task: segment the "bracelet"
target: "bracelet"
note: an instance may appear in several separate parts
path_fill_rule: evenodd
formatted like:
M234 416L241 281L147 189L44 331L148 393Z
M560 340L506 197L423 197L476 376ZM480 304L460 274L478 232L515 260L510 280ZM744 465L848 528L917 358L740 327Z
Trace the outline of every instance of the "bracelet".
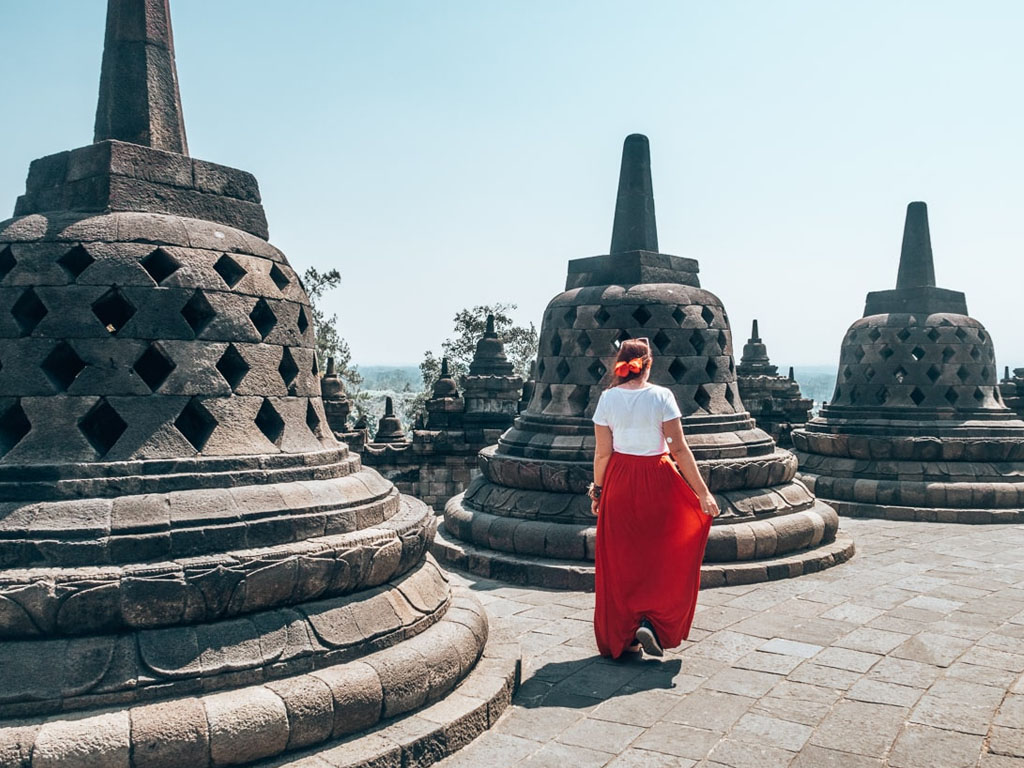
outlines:
M587 494L591 500L596 501L600 499L602 491L602 486L591 483L588 488Z

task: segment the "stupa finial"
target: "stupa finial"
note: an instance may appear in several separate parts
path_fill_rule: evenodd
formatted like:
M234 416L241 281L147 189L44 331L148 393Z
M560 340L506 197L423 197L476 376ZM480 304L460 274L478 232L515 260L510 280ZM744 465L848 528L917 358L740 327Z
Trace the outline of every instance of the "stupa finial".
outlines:
M335 358L332 356L328 357L327 364L326 376L332 376L336 375L336 369Z
M174 56L174 48L168 0L108 0L106 30L95 128L94 143L112 139L184 155L188 152Z
M392 397L388 396L385 400L385 417L394 417L394 406Z
M934 267L929 228L927 208L925 202L911 202L907 208L903 241L896 288L936 287Z
M795 381L795 374L794 367L790 365L788 372L788 379L791 381Z
M649 143L647 136L633 133L625 139L623 149L610 252L614 254L631 251L643 251L658 252L658 243L651 171Z
M487 317L486 322L485 336L490 337L496 337L495 324L495 319L493 314L489 314Z
M440 374L440 378L450 378L449 363L447 357L443 357L441 363Z
M753 319L752 323L751 340L752 342L756 342L760 341L758 323L758 319Z

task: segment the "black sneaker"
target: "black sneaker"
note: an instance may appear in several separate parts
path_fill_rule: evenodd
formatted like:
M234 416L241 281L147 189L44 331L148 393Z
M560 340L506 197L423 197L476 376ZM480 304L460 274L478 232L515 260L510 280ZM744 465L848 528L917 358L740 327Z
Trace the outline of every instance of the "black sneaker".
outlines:
M644 619L641 623L635 634L635 638L641 645L646 654L657 657L663 657L664 651L657 637L655 630L648 620Z

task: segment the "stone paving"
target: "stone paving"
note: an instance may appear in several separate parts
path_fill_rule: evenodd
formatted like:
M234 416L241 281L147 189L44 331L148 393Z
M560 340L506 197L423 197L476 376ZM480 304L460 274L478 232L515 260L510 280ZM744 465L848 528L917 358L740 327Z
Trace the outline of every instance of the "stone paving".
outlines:
M842 527L856 538L857 556L847 564L799 579L702 591L691 640L661 660L614 662L598 657L591 630L592 594L527 589L464 577L495 620L509 623L523 647L523 684L510 709L493 729L441 764L446 768L556 767L561 768L832 768L1024 768L1024 525L977 526L846 519Z

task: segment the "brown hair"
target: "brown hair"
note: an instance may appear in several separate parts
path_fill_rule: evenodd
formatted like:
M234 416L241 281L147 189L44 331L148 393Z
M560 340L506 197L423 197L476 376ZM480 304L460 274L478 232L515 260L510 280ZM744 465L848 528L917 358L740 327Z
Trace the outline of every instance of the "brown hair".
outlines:
M650 368L652 361L652 355L649 345L646 340L638 339L627 339L622 342L620 346L614 362L609 372L609 381L606 388L611 388L639 378ZM639 357L643 363L641 370L637 372L628 371L626 376L617 376L614 371L615 364L622 362L627 362Z

